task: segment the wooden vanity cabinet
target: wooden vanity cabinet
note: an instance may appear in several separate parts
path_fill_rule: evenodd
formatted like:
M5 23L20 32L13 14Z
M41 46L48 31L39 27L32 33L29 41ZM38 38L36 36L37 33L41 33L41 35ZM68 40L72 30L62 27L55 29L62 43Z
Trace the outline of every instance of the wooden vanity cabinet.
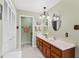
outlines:
M38 37L36 37L36 41L37 47L46 58L74 58L75 56L75 47L65 50L61 50L58 48L54 46L49 43Z

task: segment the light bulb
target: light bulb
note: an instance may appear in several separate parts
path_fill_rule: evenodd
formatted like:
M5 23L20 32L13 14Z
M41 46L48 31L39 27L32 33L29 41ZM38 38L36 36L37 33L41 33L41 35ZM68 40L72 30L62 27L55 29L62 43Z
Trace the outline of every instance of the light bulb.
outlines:
M59 17L55 18L58 20L59 20Z
M47 19L49 19L49 16L47 16Z
M39 18L42 19L41 15Z
M45 18L45 15L42 15L42 18Z
M54 20L56 17L53 17Z

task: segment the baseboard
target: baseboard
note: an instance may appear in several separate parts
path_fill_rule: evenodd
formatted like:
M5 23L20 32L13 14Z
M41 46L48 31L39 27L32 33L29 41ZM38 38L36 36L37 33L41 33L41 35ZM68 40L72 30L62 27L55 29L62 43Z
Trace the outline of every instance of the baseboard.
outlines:
M4 58L3 57L0 53L0 58Z
M25 42L21 43L21 45L28 44L32 43L30 42Z
M35 48L37 46L35 45L33 46L31 46Z

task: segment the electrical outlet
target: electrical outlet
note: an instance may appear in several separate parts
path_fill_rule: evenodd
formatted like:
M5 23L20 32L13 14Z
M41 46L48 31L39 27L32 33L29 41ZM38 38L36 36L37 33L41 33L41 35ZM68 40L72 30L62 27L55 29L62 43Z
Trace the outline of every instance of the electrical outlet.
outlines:
M65 33L65 37L68 37L69 36L68 33Z

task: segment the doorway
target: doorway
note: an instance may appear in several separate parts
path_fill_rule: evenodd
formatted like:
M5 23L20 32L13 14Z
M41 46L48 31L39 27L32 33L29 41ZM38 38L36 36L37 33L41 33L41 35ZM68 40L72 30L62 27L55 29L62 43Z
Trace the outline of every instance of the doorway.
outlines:
M29 46L29 44L32 48L34 45L34 23L33 25L34 21L34 18L31 16L20 15L19 26L19 45L21 49L23 46Z
M26 45L31 45L32 47L32 18L30 17L23 17L22 15L21 20L21 46Z

